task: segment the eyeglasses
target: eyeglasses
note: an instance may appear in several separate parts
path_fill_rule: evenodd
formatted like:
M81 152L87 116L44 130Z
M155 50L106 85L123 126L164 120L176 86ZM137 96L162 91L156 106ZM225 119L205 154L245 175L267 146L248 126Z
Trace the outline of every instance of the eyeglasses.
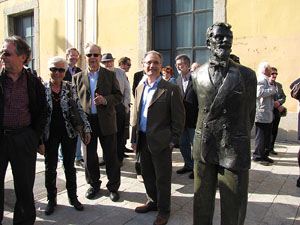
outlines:
M277 72L273 72L270 74L274 75L278 75L278 73Z
M159 65L161 63L157 61L147 61L149 62L144 62L145 64L150 65L153 63L155 65Z
M93 56L96 57L97 57L101 54L96 53L92 53L94 54L90 53L85 55L89 58Z
M10 57L11 55L11 53L7 52L1 52L0 56L1 55L2 56Z
M64 68L60 68L52 67L51 66L50 71L56 73L54 72L58 72L57 71L61 73L65 72L65 69Z

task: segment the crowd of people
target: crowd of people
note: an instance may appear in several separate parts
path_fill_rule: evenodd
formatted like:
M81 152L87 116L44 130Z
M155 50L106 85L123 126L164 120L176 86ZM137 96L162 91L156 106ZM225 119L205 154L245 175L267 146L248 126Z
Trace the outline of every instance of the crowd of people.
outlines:
M108 181L106 185L111 200L115 202L119 200L120 196L118 191L121 184L121 169L126 152L136 152L136 177L144 183L147 199L146 203L135 208L136 213L159 211L153 225L167 224L170 214L171 197L172 151L173 147L179 147L184 161L184 166L175 172L179 174L189 173L189 178L194 180L195 187L194 202L194 224L211 224L214 210L214 201L217 185L220 191L222 214L222 224L243 224L246 214L250 161L250 133L255 122L255 149L252 160L274 163L269 154L279 154L273 149L281 117L286 115L286 109L283 105L286 99L281 83L275 82L279 72L267 62L260 63L257 73L257 79L254 71L240 64L238 56L230 55L232 44L232 36L231 25L224 23L214 23L207 31L207 45L211 52L208 62L200 66L198 62L192 63L189 57L183 53L174 59L178 77L174 77L173 66L162 67L163 59L159 52L152 50L145 54L142 63L143 70L134 74L132 89L126 74L131 68L131 59L123 56L118 62L119 69L114 66L115 59L111 53L102 54L100 46L94 43L86 43L83 56L88 69L82 71L77 65L80 54L76 48L67 48L65 57L55 56L48 60L49 77L44 83L29 69L23 66L28 62L31 50L24 40L17 36L8 37L3 42L1 53L2 68L0 75L0 170L1 193L0 198L0 224L3 218L4 192L4 178L9 161L12 168L17 199L14 212L13 224L34 224L36 215L34 203L33 189L35 174L36 151L45 156L45 182L48 203L45 209L46 216L54 213L57 202L57 191L56 184L58 158L62 162L66 180L66 186L69 202L77 210L81 211L85 208L77 199L76 169L74 165L84 167L86 182L90 185L84 196L88 199L94 199L100 190L101 181L99 164L105 165ZM81 133L76 129L70 119L70 101L73 101L83 123ZM103 153L103 162L99 162L98 149L99 140ZM126 148L126 143L131 135L131 150ZM131 94L134 98L134 105L130 108ZM129 125L133 127L129 136ZM128 121L131 113L132 121ZM300 186L300 178L296 185Z

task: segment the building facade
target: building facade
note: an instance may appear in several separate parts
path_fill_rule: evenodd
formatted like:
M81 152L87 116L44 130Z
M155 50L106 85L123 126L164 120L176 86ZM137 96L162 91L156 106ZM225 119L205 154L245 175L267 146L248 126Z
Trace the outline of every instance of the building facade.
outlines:
M299 0L253 0L249 1L231 0L114 0L107 1L99 0L0 0L0 10L3 16L0 20L0 37L4 38L9 35L17 34L23 37L32 48L32 66L44 80L49 79L47 65L48 59L56 55L64 56L66 48L75 47L83 54L84 43L91 41L99 44L102 48L102 53L111 52L116 59L115 66L119 57L128 56L132 61L132 66L128 76L131 83L134 73L142 69L141 61L146 51L153 49L160 51L164 57L164 65L174 65L175 56L182 53L188 54L192 60L204 63L208 58L209 52L205 46L205 35L207 27L216 21L227 22L232 25L232 30L234 35L233 48L233 53L240 57L241 63L255 70L259 62L267 61L279 70L278 82L282 83L288 100L285 105L288 109L288 116L281 120L279 139L284 140L296 140L297 118L297 111L298 103L289 97L289 84L297 78L300 68L299 58L297 52L300 42L300 15L296 14L300 4ZM80 66L84 69L86 65L81 55Z

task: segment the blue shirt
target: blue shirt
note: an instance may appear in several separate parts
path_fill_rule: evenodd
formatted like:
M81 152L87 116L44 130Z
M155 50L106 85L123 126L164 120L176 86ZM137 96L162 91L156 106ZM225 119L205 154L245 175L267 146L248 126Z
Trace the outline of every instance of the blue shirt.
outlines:
M98 72L97 70L94 74L92 73L88 70L89 79L91 95L91 114L97 114L97 111L95 103L94 105L95 91L99 75L100 66L98 70Z
M157 88L157 86L161 79L161 75L154 83L152 87L149 86L147 78L144 82L145 87L144 88L142 100L141 116L139 129L143 132L146 132L147 124L147 118L148 108L153 96L153 95Z

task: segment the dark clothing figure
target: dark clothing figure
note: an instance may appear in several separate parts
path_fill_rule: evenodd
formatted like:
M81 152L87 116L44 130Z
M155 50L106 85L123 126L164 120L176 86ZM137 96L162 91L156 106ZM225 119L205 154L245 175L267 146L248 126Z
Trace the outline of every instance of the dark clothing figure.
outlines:
M16 199L13 222L15 224L34 224L36 216L33 191L35 176L36 156L40 138L43 132L45 126L47 113L45 93L44 87L38 78L23 68L22 74L19 80L15 81L9 93L6 86L13 82L11 78L7 76L6 72L3 68L0 75L0 163L0 225L3 218L4 204L4 182L6 170L9 162L11 166L13 174ZM20 107L20 102L24 101L25 95L28 100L28 105L23 108L18 108L12 122L4 114L13 112L8 108L8 104L14 105L18 104ZM23 95L18 95L17 83L25 84ZM29 118L29 122L25 122L25 118ZM11 126L9 123L18 123ZM25 111L30 114L24 113ZM21 83L17 81L22 81Z
M278 132L278 129L281 118L281 114L277 108L274 108L273 112L274 114L274 119L272 123L271 138L270 147L269 152L275 154L273 153L277 154L274 150L274 146ZM286 100L286 96L283 90L283 88L281 84L277 82L275 82L274 85L276 88L276 92L275 96L274 101L278 101L282 106L284 104Z
M219 186L221 201L221 224L243 225L246 214L250 163L250 137L251 129L254 123L255 113L256 89L256 77L255 72L244 66L234 63L229 57L232 41L232 33L229 24L221 23L217 23L208 28L207 35L207 41L212 53L211 59L192 74L193 86L197 95L199 110L193 148L195 181L194 186L194 225L211 225L213 220L215 196L217 185Z
M66 70L65 77L62 79L66 81L72 82L72 76L76 74L77 73L81 72L82 71L79 67L75 66L74 68L70 68L70 67ZM71 69L71 73L70 71Z

